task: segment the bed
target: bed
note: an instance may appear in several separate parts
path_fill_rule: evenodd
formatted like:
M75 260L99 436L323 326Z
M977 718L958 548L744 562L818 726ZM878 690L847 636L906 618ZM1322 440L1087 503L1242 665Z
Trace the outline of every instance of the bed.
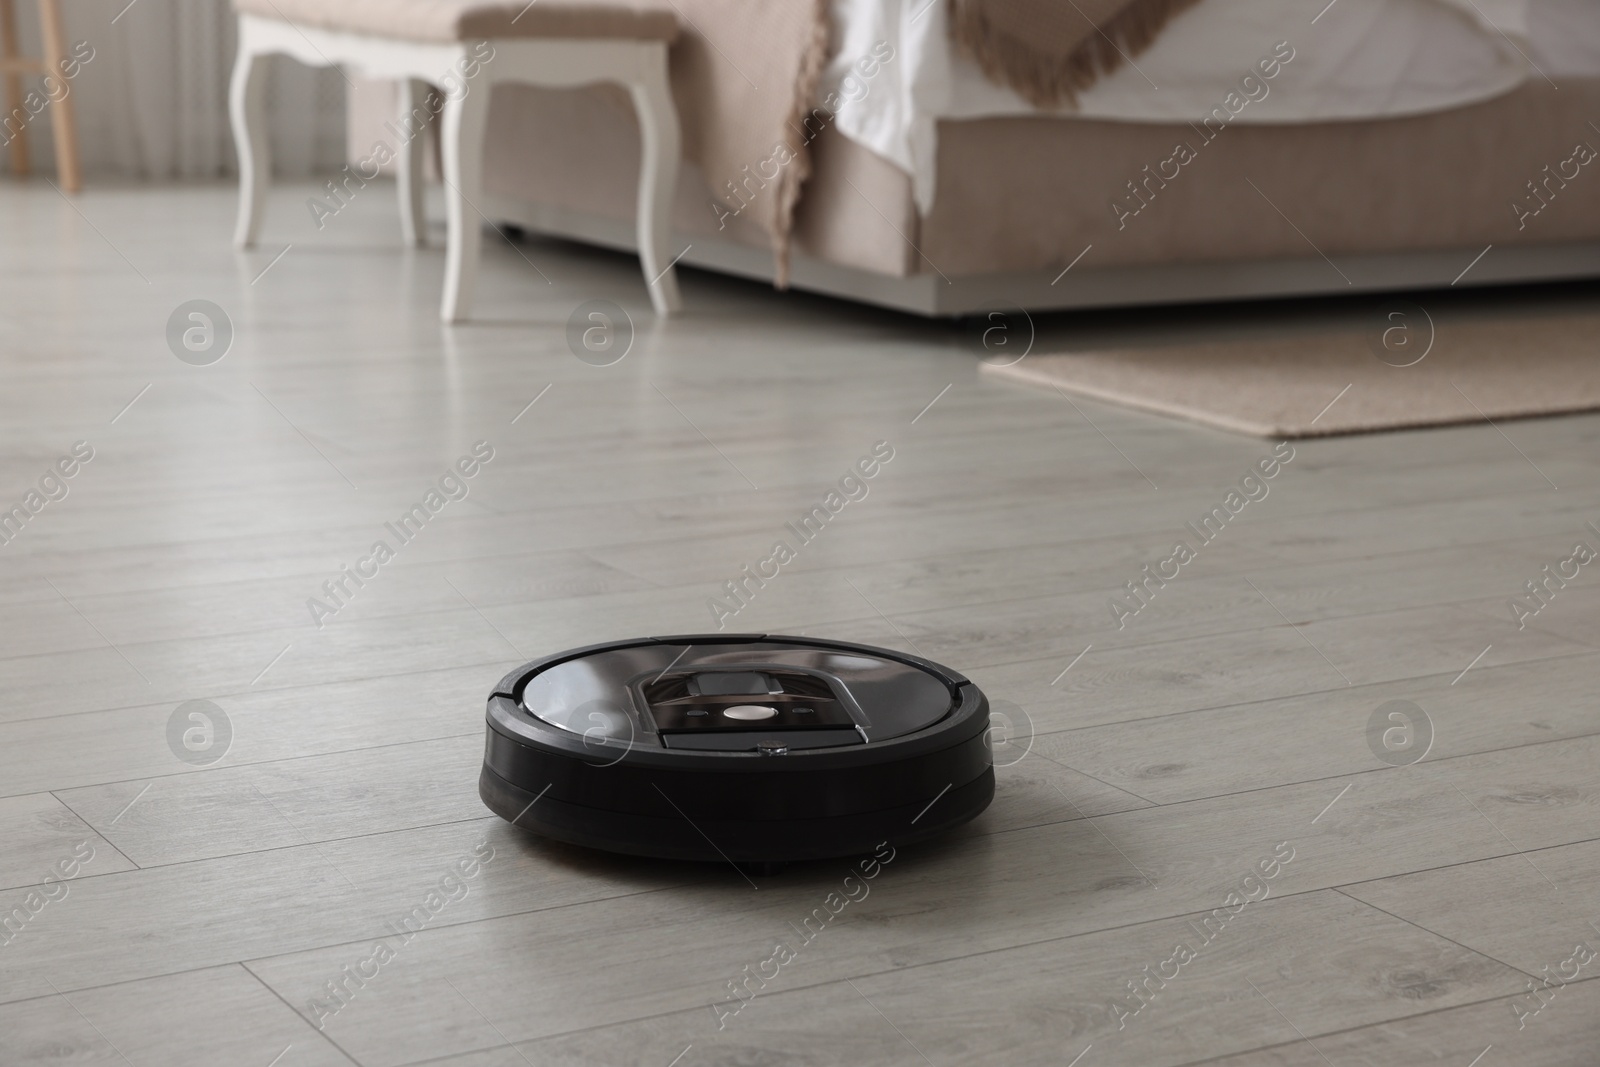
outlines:
M747 28L754 38L805 34L805 3L742 6L731 0L678 0L687 31L673 55L674 92L686 123L686 148L673 226L683 263L928 315L959 315L1001 306L1045 309L1498 283L1600 275L1600 16L1591 0L1205 0L1181 7L1149 45L1075 95L1069 106L1041 106L989 77L951 41L946 20L954 0L835 0L820 10L827 30L819 69L796 68L808 99L784 124L804 141L803 164L783 164L766 151L717 152L720 132L760 111L756 78L781 97L788 71L756 65L728 26L754 9L796 21ZM539 232L630 250L638 139L627 100L607 88L573 91L498 89L490 113L485 179L490 217ZM351 96L351 157L364 155L394 103L390 86L362 84Z

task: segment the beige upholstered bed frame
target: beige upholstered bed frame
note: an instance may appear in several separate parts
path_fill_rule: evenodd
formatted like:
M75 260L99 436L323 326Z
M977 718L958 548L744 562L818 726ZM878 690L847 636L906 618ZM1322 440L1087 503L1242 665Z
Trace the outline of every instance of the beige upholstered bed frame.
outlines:
M1413 118L1292 126L1231 126L1204 137L1192 126L1019 118L941 124L937 201L928 218L917 217L908 176L882 158L829 130L814 142L815 169L798 208L793 286L926 315L957 315L1004 304L1031 310L1416 288L1600 276L1600 162L1571 163L1576 144L1600 145L1600 81L1564 78L1559 92L1541 81L1484 104ZM638 137L627 97L604 87L570 92L509 86L496 91L488 122L484 211L526 229L632 250ZM715 209L706 179L686 162L679 185L673 251L685 263L762 280L774 276L765 234ZM378 123L393 112L390 89L365 85L352 99L351 150L363 154ZM1196 157L1177 168L1168 161L1181 141Z

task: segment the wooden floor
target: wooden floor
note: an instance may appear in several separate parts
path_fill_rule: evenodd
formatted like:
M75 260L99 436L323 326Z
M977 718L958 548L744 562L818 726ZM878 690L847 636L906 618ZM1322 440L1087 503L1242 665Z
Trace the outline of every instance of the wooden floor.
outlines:
M0 505L9 510L80 440L93 450L0 555L0 1064L184 1065L956 1065L1594 1065L1600 1056L1600 702L1600 571L1587 567L1519 630L1508 602L1600 525L1600 416L1299 443L1269 487L1119 629L1108 602L1223 498L1272 446L984 378L963 334L946 327L690 273L682 321L656 322L631 259L553 243L490 246L479 323L445 331L435 321L442 252L400 252L390 190L374 184L318 232L297 189L276 191L261 252L230 252L231 189L91 189L69 204L44 184L0 190ZM709 600L879 439L895 457L838 519L736 617L739 630L836 636L918 651L974 677L1013 723L992 808L941 844L905 849L809 943L796 930L842 886L846 863L802 865L752 883L732 868L631 861L543 843L488 815L475 792L489 686L520 661L588 641L712 628ZM1080 342L1297 330L1371 309L1329 304L1184 314L1136 312L1041 324ZM319 628L307 605L480 440L494 457L443 512ZM638 331L625 360L596 368L567 349L567 318L590 298L623 304ZM225 359L194 367L168 351L167 317L192 298L220 304L236 331ZM1386 764L1368 723L1396 699L1422 709L1433 736L1421 762ZM1592 289L1429 302L1446 343L1451 317L1599 303ZM390 930L420 906L429 921L408 941ZM798 951L774 976L764 964L781 941ZM190 711L211 701L209 741Z

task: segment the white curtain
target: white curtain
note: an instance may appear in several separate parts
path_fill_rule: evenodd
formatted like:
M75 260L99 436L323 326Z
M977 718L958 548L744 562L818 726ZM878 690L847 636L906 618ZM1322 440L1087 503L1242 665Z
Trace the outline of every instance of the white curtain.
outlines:
M227 112L227 87L235 52L235 16L226 0L132 0L70 0L62 5L69 42L86 42L95 52L70 84L78 122L79 148L86 174L145 179L204 179L235 174L236 168ZM275 172L290 177L334 171L345 162L345 81L335 69L311 70L278 56L267 93ZM53 104L29 123L28 137L37 170L54 171L50 124ZM36 56L40 50L36 6L28 0L16 0L22 50Z

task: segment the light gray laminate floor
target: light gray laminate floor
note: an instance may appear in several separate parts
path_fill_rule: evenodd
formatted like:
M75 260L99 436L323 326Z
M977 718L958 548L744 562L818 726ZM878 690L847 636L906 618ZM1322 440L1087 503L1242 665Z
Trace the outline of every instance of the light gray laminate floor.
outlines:
M1581 540L1600 547L1600 416L1299 443L1269 487L1119 629L1108 604L1274 446L985 379L959 330L703 275L686 275L687 315L667 325L651 317L633 260L556 243L490 244L478 323L445 330L435 320L442 252L400 252L389 191L375 185L318 232L297 189L277 190L260 252L232 253L230 188L92 189L70 205L43 184L0 189L0 503L9 508L81 440L94 454L0 553L0 915L25 915L0 948L0 1063L168 1065L921 1064L1557 1066L1600 1063L1600 855L1600 573L1587 566L1520 629L1507 602ZM476 797L484 696L504 671L539 654L609 638L710 629L709 600L879 439L895 457L843 513L736 616L738 629L839 636L919 651L973 676L1013 725L991 810L940 844L905 849L736 1015L718 1004L842 884L845 863L801 865L751 883L729 867L636 862L545 844L490 816ZM1128 312L1040 324L1093 341L1296 332L1369 314L1361 302L1185 313ZM306 605L479 440L494 453L470 487L320 628ZM568 350L567 318L591 298L623 304L637 333L621 362L593 367ZM168 350L168 316L193 298L221 305L235 334L220 362L189 366ZM1591 288L1431 300L1443 345L1460 317L1600 304ZM1386 764L1369 724L1388 701L1406 701L1430 743L1421 762ZM407 943L387 933L475 849L493 858L449 890L428 928ZM214 731L181 744L191 701L211 701ZM332 1015L313 1006L338 981L350 992ZM393 958L364 965L387 935Z

